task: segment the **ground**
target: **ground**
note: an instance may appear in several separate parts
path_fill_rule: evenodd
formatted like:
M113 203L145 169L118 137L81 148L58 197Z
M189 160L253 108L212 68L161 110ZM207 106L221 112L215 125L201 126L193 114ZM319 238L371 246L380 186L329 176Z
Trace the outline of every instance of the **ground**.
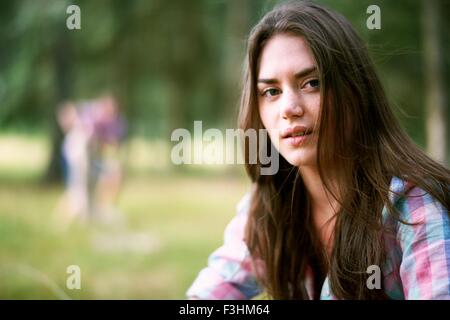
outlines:
M64 190L60 185L42 185L37 178L44 162L46 143L41 139L33 139L21 137L3 136L0 140L0 149L5 156L0 163L0 299L184 299L186 291L198 272L205 264L209 253L221 244L225 226L235 213L236 204L249 187L248 180L241 174L227 172L176 174L164 170L134 171L130 170L123 187L118 204L123 221L109 224L87 224L81 223L63 224L55 208ZM66 271L69 265L79 265L81 272L81 289L69 290L66 286L68 275ZM33 156L28 156L24 150L32 151Z

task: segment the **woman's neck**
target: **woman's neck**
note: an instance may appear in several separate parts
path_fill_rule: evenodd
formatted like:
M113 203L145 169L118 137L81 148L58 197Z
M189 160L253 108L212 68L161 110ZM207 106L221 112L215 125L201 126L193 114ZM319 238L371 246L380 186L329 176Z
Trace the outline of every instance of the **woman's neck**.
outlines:
M312 167L311 166L298 168L306 189L308 193L308 197L311 204L312 209L329 209L330 207L337 210L337 202L331 194L330 191L325 188L325 185L320 176L317 167ZM328 187L332 188L333 193L337 196L337 186L335 182L331 179L329 179Z
M322 245L328 254L331 254L335 221L335 215L339 209L339 205L336 200L326 188L318 172L317 168L313 167L301 167L299 170L304 184L307 191L311 210L311 221L315 229L314 231L319 238ZM333 193L337 194L337 190L335 182L330 179L329 187L333 188Z

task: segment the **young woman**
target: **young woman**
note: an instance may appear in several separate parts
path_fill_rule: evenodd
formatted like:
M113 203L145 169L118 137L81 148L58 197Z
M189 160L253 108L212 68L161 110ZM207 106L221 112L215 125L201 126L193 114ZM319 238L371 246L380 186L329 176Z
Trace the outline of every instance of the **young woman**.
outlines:
M249 164L245 166L253 184L252 191L243 198L238 206L238 213L225 230L225 243L210 256L209 261L187 293L189 298L212 299L249 299L263 292L276 299L450 299L450 171L425 155L404 132L395 118L365 46L348 21L339 14L311 2L293 2L274 8L254 27L248 41L248 50L239 125L243 130L267 128L270 140L280 155L280 169L275 175L260 175L261 164ZM246 157L250 149L246 146Z

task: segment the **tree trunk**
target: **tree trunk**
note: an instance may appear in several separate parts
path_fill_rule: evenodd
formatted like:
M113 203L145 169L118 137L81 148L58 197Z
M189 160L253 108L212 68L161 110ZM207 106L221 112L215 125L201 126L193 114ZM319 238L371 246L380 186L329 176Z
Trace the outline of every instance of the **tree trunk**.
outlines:
M441 31L440 22L440 4L438 0L428 0L423 2L423 33L424 59L426 90L426 127L427 149L428 154L436 160L442 163L446 161L447 154L446 147L446 102L443 69L443 65L442 48L440 40Z
M69 99L72 93L72 81L71 52L70 41L67 34L62 33L59 40L55 46L54 57L55 70L56 100L55 104L56 106ZM43 183L54 183L61 182L62 178L61 146L63 139L63 134L57 122L56 115L58 107L55 107L55 111L51 118L51 151L47 168L43 177Z

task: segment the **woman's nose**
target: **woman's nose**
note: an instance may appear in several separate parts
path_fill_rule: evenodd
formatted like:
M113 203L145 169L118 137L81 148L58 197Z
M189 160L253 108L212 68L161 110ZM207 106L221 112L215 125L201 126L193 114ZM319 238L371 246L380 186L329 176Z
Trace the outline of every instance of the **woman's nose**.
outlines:
M293 90L285 90L283 93L283 97L281 100L280 112L280 116L285 119L296 117L301 117L304 113L304 109L302 104L302 100L299 94Z

